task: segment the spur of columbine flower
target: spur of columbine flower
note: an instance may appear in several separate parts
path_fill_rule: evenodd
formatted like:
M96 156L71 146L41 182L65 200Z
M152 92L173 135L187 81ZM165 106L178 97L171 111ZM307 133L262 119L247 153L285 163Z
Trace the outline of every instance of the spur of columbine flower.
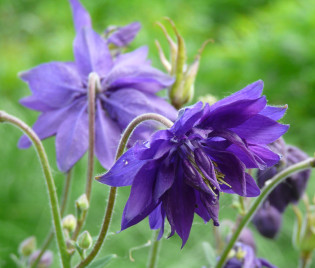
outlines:
M266 98L262 94L263 83L259 81L246 87L242 90L209 106L200 102L190 107L180 110L179 115L173 126L168 129L157 131L146 143L138 143L123 154L109 171L97 178L99 182L117 187L131 185L131 192L123 213L121 228L123 230L139 222L149 215L150 229L160 229L159 239L163 236L165 216L171 227L171 236L176 232L181 238L184 245L188 239L195 213L207 222L212 218L214 225L219 225L218 213L219 209L219 192L233 193L243 196L253 197L259 195L260 191L253 178L246 172L246 168L264 168L276 164L280 159L278 155L269 150L266 145L276 140L287 131L288 126L277 123L276 120L280 119L284 114L286 107L274 107L266 105Z
M162 114L174 120L176 116L176 110L163 99L155 95L155 93L171 85L174 81L171 77L152 67L147 59L147 47L142 47L132 52L112 57L108 47L108 42L92 29L90 16L78 0L70 0L73 13L76 37L73 43L75 62L55 62L45 63L21 74L21 78L29 84L32 95L21 100L22 104L28 108L42 112L33 128L41 140L56 134L56 148L58 168L66 173L84 154L88 148L88 98L87 94L88 78L90 73L96 73L99 78L99 85L96 91L96 107L95 152L98 159L105 168L109 168L113 163L118 141L122 131L134 117L147 112L153 112ZM138 138L144 138L145 133L152 132L153 127L147 125L136 133ZM31 145L27 137L23 136L19 143L19 148L26 148Z

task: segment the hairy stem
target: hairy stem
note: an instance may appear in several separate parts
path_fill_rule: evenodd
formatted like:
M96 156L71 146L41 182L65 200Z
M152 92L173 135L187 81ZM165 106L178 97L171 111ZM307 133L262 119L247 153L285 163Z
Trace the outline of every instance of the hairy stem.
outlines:
M61 257L62 266L66 268L70 267L70 258L67 249L65 239L63 232L61 223L61 219L56 189L50 166L48 160L47 155L41 141L34 131L26 124L24 122L17 118L2 111L0 111L0 122L9 123L15 126L24 132L30 139L33 143L42 167L48 191L49 197L50 206L53 219L54 231L56 235L58 247Z
M69 196L71 181L72 176L71 175L71 170L67 172L65 185L64 188L62 198L60 210L61 217L63 217L65 210L66 210L67 202ZM32 268L36 268L41 258L49 246L54 236L54 232L52 229L46 238L41 248L40 254L37 257L31 267Z
M77 267L78 268L86 267L96 256L101 248L104 240L107 234L108 230L111 220L117 192L117 187L111 187L108 199L105 215L101 229L97 240L92 250L89 254ZM132 121L127 127L122 135L120 142L117 149L116 156L116 162L123 153L131 135L135 129L138 125L145 121L152 120L162 123L165 126L169 128L173 125L173 122L161 115L152 113L147 113L149 114L144 114L139 116Z
M233 234L221 256L215 268L222 268L226 261L228 255L230 251L233 247L243 229L249 222L252 218L262 203L274 188L280 183L284 181L287 177L296 172L315 167L315 158L310 158L306 160L291 166L277 174L273 178L267 182L265 186L262 190L261 193L255 200L252 204L247 213L243 218L237 228Z
M85 193L89 202L91 197L92 186L94 167L94 157L95 135L95 95L100 82L98 75L95 73L90 73L89 77L88 88L88 103L89 125L89 137L88 158L87 173ZM76 228L72 236L72 240L76 240L79 234L82 227L83 227L87 214L88 209L82 212L82 217L78 221Z
M151 246L149 256L147 267L148 268L153 268L157 267L158 257L161 242L158 240L157 240L159 232L160 231L154 231L153 234Z

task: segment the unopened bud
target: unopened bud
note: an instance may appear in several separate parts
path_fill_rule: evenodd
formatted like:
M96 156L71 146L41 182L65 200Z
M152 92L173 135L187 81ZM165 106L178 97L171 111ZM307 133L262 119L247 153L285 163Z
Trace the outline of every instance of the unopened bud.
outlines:
M93 242L92 238L88 231L84 231L78 238L78 246L83 249L88 249L92 246L92 242Z
M77 221L74 215L71 214L67 215L67 216L63 218L62 223L62 227L67 230L67 231L72 232L75 230L77 223Z
M80 196L76 201L76 206L82 213L82 211L86 211L89 207L89 202L87 198L86 194L84 194Z
M37 268L47 268L51 266L53 259L53 253L49 250L47 250L41 257L38 263ZM41 251L39 250L37 250L31 255L29 261L29 265L32 266L34 262L35 262L39 255Z
M23 256L28 256L32 254L36 248L36 239L33 235L32 237L30 237L21 242L19 246L19 253Z

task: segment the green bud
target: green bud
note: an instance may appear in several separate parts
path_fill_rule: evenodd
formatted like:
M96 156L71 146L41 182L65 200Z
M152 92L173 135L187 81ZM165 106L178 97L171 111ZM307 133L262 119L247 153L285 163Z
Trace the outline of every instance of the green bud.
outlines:
M88 210L89 206L89 202L87 198L86 194L82 194L76 201L76 206L77 208L80 212Z
M19 251L20 255L25 256L29 256L35 251L36 247L36 239L33 235L32 237L30 237L21 242L19 246Z
M75 229L77 225L77 221L74 215L71 214L67 215L67 216L63 218L62 223L62 227L66 230L70 232L73 232Z
M93 242L92 238L88 231L84 231L83 234L82 232L78 238L78 243L77 241L78 246L82 249L88 249L92 246L92 242Z
M171 25L176 37L176 42L170 37L165 27L160 23L156 23L162 30L168 42L170 49L170 61L168 61L158 41L155 42L158 50L160 59L162 63L166 70L170 75L175 76L175 82L169 90L169 97L171 101L173 106L177 109L179 109L193 98L194 94L194 85L196 76L197 76L201 54L205 47L211 40L207 40L202 46L198 52L193 63L189 65L186 63L187 57L185 42L183 38L179 33L173 21L168 18L166 18Z

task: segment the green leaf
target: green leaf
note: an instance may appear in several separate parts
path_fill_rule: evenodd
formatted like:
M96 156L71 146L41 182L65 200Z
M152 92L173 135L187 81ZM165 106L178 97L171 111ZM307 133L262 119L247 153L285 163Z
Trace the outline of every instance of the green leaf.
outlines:
M88 267L89 268L102 268L107 266L112 260L113 259L117 258L117 255L116 254L113 254L106 256L102 258L98 259L90 264Z

